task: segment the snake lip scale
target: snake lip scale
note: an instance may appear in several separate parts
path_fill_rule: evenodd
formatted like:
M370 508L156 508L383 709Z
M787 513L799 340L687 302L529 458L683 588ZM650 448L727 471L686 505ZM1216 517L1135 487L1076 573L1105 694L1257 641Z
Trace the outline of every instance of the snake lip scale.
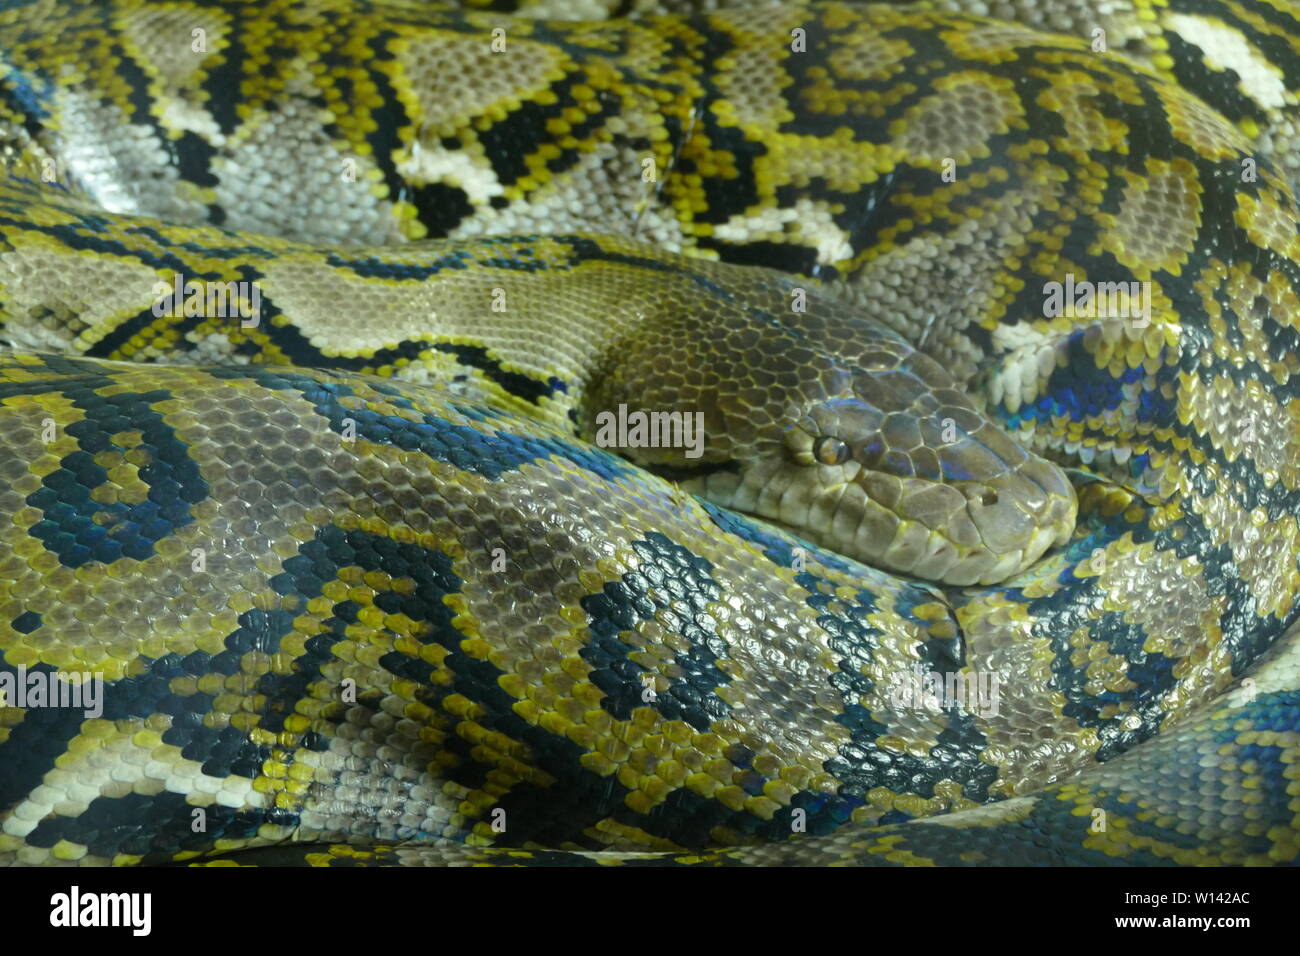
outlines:
M398 0L0 0L0 865L362 866L1295 865L1300 853L1300 247L1300 11L1290 0L1137 0L1000 4L994 20L980 0L752 5L633 0L628 17L589 18L599 2L521 0L512 15Z

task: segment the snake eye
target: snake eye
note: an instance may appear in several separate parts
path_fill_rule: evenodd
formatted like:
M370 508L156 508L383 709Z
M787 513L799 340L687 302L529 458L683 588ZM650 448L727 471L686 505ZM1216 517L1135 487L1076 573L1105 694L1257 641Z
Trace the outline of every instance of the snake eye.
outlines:
M829 437L819 437L814 444L813 453L816 460L825 465L838 465L843 463L848 459L850 450L847 444L839 438Z

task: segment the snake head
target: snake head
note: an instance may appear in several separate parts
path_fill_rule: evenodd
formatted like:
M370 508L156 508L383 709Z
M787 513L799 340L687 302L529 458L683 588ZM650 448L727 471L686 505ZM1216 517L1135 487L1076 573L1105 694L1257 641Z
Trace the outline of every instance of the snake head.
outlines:
M704 498L786 528L806 540L877 567L952 585L996 583L1018 573L1073 533L1077 509L1075 492L1060 468L1019 446L977 406L964 387L940 365L852 303L811 290L803 313L788 308L795 281L777 274L722 264L697 267L708 282L680 283L665 295L654 321L629 322L631 332L611 343L594 374L579 431ZM699 416L698 447L683 453L672 445L603 441L595 419L627 407Z
M686 486L714 501L773 522L817 544L872 565L929 580L955 585L996 583L1020 572L1053 546L1067 542L1075 526L1077 498L1062 469L1016 444L932 359L887 336L853 365L836 362L814 389L804 388L768 442L758 440L729 449L733 467L706 475Z

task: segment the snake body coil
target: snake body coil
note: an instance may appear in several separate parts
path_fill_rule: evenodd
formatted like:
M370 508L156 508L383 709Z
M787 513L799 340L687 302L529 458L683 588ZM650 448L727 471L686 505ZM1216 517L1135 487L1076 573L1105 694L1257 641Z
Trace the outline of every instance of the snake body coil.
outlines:
M0 689L19 695L0 710L0 862L161 863L230 852L237 861L322 864L1294 863L1300 850L1300 652L1291 633L1300 578L1300 222L1292 189L1300 11L1283 1L1181 0L1106 14L1125 44L1111 51L1080 20L1072 37L930 7L812 4L592 23L430 11L407 1L38 0L0 4ZM103 689L91 712L31 695L59 675ZM637 433L631 410L665 429Z

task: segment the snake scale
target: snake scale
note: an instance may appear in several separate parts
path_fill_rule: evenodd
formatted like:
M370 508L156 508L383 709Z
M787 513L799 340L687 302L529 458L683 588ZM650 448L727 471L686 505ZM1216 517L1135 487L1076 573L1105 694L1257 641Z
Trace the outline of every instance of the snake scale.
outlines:
M535 5L519 17L397 0L5 0L0 18L0 690L0 862L13 864L604 865L1294 864L1300 853L1300 648L1292 634L1300 576L1300 239L1295 198L1300 10L1284 0L1136 0L1111 4L763 5L604 19L601 4ZM664 442L636 426L635 413L662 414ZM82 708L35 693L83 691Z

